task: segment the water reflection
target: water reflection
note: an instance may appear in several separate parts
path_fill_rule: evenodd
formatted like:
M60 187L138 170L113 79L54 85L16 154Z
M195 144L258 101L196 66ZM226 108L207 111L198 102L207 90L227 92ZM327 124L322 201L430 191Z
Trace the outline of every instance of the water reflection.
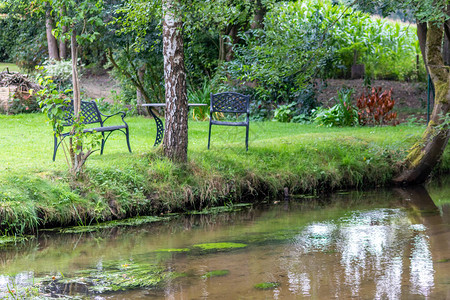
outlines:
M414 230L408 230L409 224L406 212L400 209L380 209L368 211L359 211L338 219L333 222L317 223L308 226L296 237L294 245L288 248L289 253L287 261L282 263L288 267L289 288L294 294L311 295L311 280L318 281L330 280L329 275L333 274L336 278L331 279L337 297L349 296L354 297L360 297L367 292L367 283L373 280L375 284L375 297L382 299L397 299L401 294L401 286L403 270L404 243L410 243L415 240ZM418 272L429 272L430 264L414 264ZM339 265L331 266L327 264L327 260L338 261ZM349 290L351 295L340 295L339 290ZM311 255L314 255L314 261L310 263ZM422 244L423 247L428 247L429 252L429 244ZM423 288L423 283L415 280ZM432 264L430 255L427 260ZM411 266L415 260L411 257ZM423 253L422 248L418 252ZM364 293L360 292L363 287ZM312 293L317 294L318 290Z
M311 282L330 281L330 273L334 276L330 284L337 298L350 297L358 298L372 294L378 299L399 299L402 295L402 291L406 286L403 282L409 282L410 288L403 293L429 297L435 284L433 258L426 225L429 217L439 217L437 208L422 188L415 188L411 190L401 192L409 206L426 213L427 217L419 213L410 218L411 211L400 209L378 209L366 211L355 211L332 222L314 223L308 226L297 235L292 246L286 248L288 253L282 263L287 269L289 289L294 294L307 296L320 294L319 288L324 288L318 285L317 290L311 291ZM335 259L339 260L340 266L326 266L327 259L324 254L334 252ZM425 224L411 224L418 216ZM341 291L350 290L349 294L341 293ZM322 272L323 265L327 273ZM314 256L313 263L309 260Z
M434 285L434 271L432 258L429 241L428 237L424 233L420 233L414 237L412 251L410 261L410 274L411 292L425 297L429 296L432 289Z
M63 272L67 278L76 275L77 270L88 267L96 269L99 274L113 260L128 260L164 264L166 269L179 273L186 273L185 277L166 281L163 290L141 289L103 296L99 294L96 299L297 299L305 298L322 299L336 298L341 299L399 299L420 298L443 299L447 298L450 271L448 267L450 232L449 227L427 193L420 189L398 190L392 193L368 195L345 198L341 201L333 200L296 205L259 210L251 210L241 214L190 217L166 224L130 229L115 229L109 237L105 234L42 236L21 250L0 252L0 268L6 272L17 272L14 276L0 275L0 299L5 296L8 287L30 287L35 277L50 276ZM156 255L154 249L184 248L200 242L246 242L249 246L242 250L202 255ZM201 276L212 270L229 270L229 275L215 278L206 278ZM279 286L270 290L256 290L253 285L262 282L277 282Z

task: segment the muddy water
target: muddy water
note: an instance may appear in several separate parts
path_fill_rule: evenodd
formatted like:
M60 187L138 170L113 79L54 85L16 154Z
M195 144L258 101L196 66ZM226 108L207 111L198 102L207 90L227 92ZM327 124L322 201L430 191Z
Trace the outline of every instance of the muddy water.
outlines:
M447 184L430 188L430 193L421 188L358 193L339 193L329 197L294 199L289 203L282 202L267 207L246 209L238 212L208 216L202 215L182 217L168 222L133 228L118 228L101 232L59 235L41 232L39 238L0 253L0 299L8 296L8 287L25 298L38 291L43 295L62 294L89 299L331 299L450 299L450 190ZM122 282L137 280L144 269L159 268L161 276L156 283L123 291L101 293L92 288L94 283L100 285L117 275ZM213 243L213 249L201 250L196 244ZM119 272L109 277L100 277L110 271L111 266ZM225 270L221 276L209 276L209 271ZM263 283L271 285L259 290L256 285ZM226 248L228 245L241 245L235 248ZM131 271L136 265L141 272ZM117 284L114 289L126 289ZM63 282L71 282L70 287Z

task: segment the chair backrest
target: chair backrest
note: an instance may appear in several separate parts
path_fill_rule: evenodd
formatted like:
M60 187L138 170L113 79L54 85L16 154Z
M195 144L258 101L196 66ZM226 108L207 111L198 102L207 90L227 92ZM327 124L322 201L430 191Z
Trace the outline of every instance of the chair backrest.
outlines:
M233 92L223 92L225 93L212 94L212 92L210 96L211 102L211 106L210 110L212 114L214 112L235 113L249 113L249 104L250 96L237 93Z
M83 119L83 124L89 124L98 123L102 124L102 119L96 104L94 101L81 101L81 112L80 114ZM73 104L72 100L63 110L65 111L64 119L65 121L64 126L73 126L73 117L74 113Z

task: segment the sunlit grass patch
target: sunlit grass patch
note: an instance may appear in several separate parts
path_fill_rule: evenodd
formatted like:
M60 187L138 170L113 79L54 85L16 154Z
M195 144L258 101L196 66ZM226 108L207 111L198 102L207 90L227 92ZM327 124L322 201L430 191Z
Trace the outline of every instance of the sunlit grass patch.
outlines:
M11 63L8 63L0 62L0 72L8 70L11 72L20 72L20 71L19 67L15 64Z

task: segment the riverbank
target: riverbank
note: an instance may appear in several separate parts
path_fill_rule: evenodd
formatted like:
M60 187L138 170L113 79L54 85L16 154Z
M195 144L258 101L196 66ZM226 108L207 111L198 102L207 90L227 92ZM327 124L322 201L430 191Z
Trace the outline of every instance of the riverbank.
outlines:
M156 129L153 120L141 117L126 117L130 127L132 154L128 154L124 136L118 133L111 136L106 145L104 155L93 154L88 161L85 181L75 182L68 178L62 151L58 153L56 162L52 162L52 131L41 114L28 115L0 116L0 211L0 227L3 234L27 233L54 226L86 225L98 222L144 215L158 215L245 201L281 198L286 187L291 194L306 193L319 193L338 189L375 187L388 185L392 177L398 170L407 150L420 136L425 127L419 126L342 128L321 128L311 125L270 122L251 122L249 152L245 151L244 141L245 133L241 128L213 127L211 150L207 150L208 122L189 122L189 162L182 166L174 164L158 154L158 149L153 148ZM436 171L442 173L450 173L450 152L447 148L443 160Z

